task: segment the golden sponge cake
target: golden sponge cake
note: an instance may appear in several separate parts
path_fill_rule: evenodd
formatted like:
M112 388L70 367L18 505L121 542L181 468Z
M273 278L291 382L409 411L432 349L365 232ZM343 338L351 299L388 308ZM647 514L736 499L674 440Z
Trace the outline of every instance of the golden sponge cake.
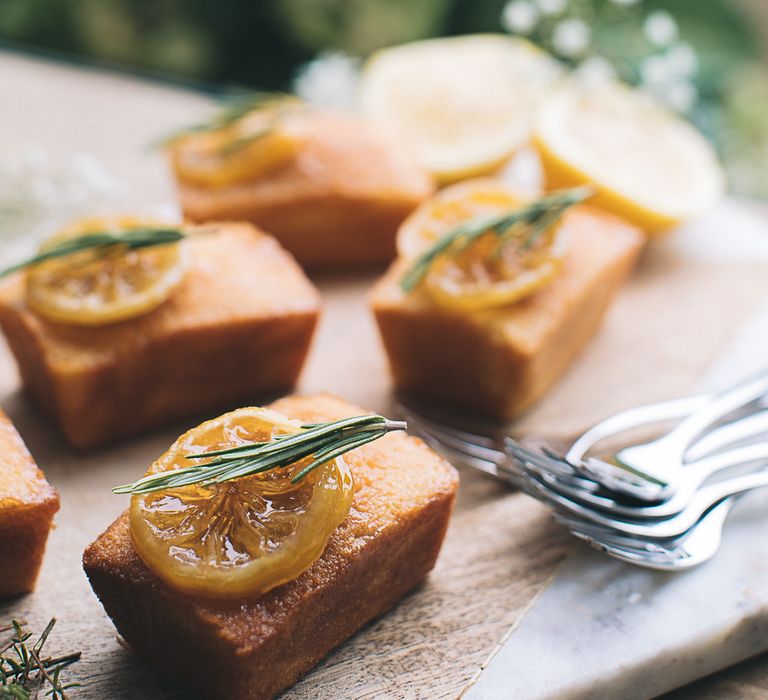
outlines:
M432 401L496 418L510 418L520 413L544 394L593 335L620 285L632 268L643 245L644 238L640 231L619 219L594 208L581 206L566 214L565 222L570 236L568 252L563 268L552 282L528 297L506 307L471 312L438 307L422 294L406 294L399 285L406 265L398 260L373 289L371 303L386 350L395 384L399 390Z
M289 254L272 238L243 223L211 224L212 232L186 239L188 269L182 282L166 302L145 316L99 327L80 327L47 321L25 306L22 279L14 280L0 289L0 323L20 368L25 388L41 407L55 419L74 448L92 448L196 413L289 390L295 383L307 353L319 313L319 295Z
M6 415L0 410L0 599L33 590L45 549L53 518L59 507L58 493L48 483L31 456L21 438Z
M312 112L304 124L305 138L296 154L284 164L254 180L216 186L206 186L179 178L178 185L181 207L186 218L199 222L223 219L249 220L272 234L305 266L316 268L337 268L387 263L395 256L395 233L402 220L434 189L430 178L410 161L395 144L358 119L341 115ZM176 148L184 148L183 141Z
M295 579L251 600L220 602L186 596L167 587L144 566L133 545L126 512L84 552L84 567L92 586L122 636L144 660L207 698L258 700L274 697L370 620L388 610L400 597L419 583L434 566L447 526L457 487L457 472L416 438L395 432L345 455L355 480L355 494L350 514L334 532L322 557ZM327 396L288 397L271 406L284 414L309 422L330 421L364 412L339 399Z

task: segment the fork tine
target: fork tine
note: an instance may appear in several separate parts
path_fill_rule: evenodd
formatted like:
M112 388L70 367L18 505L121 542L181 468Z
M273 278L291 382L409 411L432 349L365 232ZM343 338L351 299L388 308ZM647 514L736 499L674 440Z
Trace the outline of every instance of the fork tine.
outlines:
M581 476L579 470L563 459L558 457L555 453L547 454L530 449L510 438L505 443L510 454L521 464L526 463L540 473L551 475L559 480L563 480L575 487L590 492L598 489L599 485L590 478Z
M451 447L459 452L472 457L497 464L505 460L505 455L501 450L483 444L478 441L488 442L488 438L442 426L438 427L433 423L423 420L419 417L411 417L410 420L417 432L429 435L437 442Z
M590 538L608 544L645 552L649 554L663 554L669 548L655 541L634 537L628 537L597 524L588 522L560 513L555 513L553 517L558 522L566 527L576 536L584 538ZM669 542L673 544L682 538L677 538Z
M442 442L430 434L417 431L417 433L427 444L438 452L442 454L451 462L457 464L462 464L496 477L501 478L508 479L507 473L501 473L498 466L495 462L475 456L464 451L461 451Z
M498 442L494 437L486 434L475 433L444 424L426 417L399 403L398 407L400 411L407 419L420 423L431 431L442 434L449 433L455 437L471 443L491 449L495 449Z

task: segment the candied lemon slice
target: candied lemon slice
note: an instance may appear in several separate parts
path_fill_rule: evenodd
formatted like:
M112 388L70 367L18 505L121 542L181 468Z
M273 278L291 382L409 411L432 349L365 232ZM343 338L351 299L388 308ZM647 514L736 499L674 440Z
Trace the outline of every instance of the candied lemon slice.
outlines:
M182 248L178 242L129 250L114 246L104 250L90 249L41 263L30 269L26 275L26 301L29 307L49 320L70 324L91 326L109 324L148 313L165 301L182 280L185 268ZM145 227L168 226L157 222L131 217L95 218L82 220L61 231L40 249L43 253L48 245L98 231L116 231Z
M289 161L294 157L305 138L301 120L297 118L300 113L298 102L290 101L255 110L223 128L191 134L171 143L170 154L172 165L180 180L194 184L212 187L222 186L257 179Z
M618 83L588 85L575 83L564 88L549 100L541 112L533 139L541 157L548 188L557 189L589 182L596 186L595 204L622 216L651 233L662 231L701 214L718 202L724 190L724 177L713 149L700 133L686 121L663 108L645 94Z
M353 476L342 458L337 459L319 467L294 484L290 480L305 465L305 460L285 469L277 469L212 486L193 485L131 497L130 526L136 550L144 562L169 585L184 592L208 597L237 598L263 593L296 577L321 556L332 533L348 514L353 496ZM148 474L190 466L191 461L185 456L234 447L254 441L269 441L279 434L290 434L299 431L301 424L272 411L258 408L242 408L206 422L182 435L150 468Z
M557 224L537 239L530 247L510 244L499 247L499 239L489 232L464 250L438 257L429 268L423 283L424 289L435 302L447 307L465 310L471 310L508 305L528 296L551 281L560 269L567 250L567 227ZM525 204L521 194L501 181L490 179L476 179L457 184L443 190L419 207L403 224L398 234L398 251L400 256L411 263L457 225L472 219L512 210Z
M472 176L491 173L505 163L514 152L529 140L536 110L562 73L555 59L525 40L502 35L487 34L425 40L382 50L374 54L366 64L361 78L360 99L364 113L392 133L439 182L446 183Z

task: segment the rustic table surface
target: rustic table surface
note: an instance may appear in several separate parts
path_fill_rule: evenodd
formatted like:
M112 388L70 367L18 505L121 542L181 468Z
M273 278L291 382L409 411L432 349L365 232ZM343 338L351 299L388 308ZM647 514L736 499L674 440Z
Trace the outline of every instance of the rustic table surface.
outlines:
M459 501L440 561L428 581L387 615L368 626L285 694L289 698L456 698L509 629L516 624L552 574L571 541L538 504L478 474L463 470ZM674 246L661 246L649 253L609 316L599 336L550 396L513 428L518 431L553 436L569 434L614 409L687 391L755 307L754 288L765 276L766 268L745 262L687 258ZM118 641L113 628L90 589L80 566L81 550L126 506L126 499L111 495L111 486L131 480L186 426L181 424L116 448L82 457L69 452L37 410L20 393L14 363L0 342L0 402L16 424L45 473L61 492L62 504L36 593L0 606L0 620L19 616L38 629L53 615L59 619L52 643L55 651L83 650L83 659L68 675L82 684L73 697L162 699L188 696L137 661ZM147 146L156 137L198 117L208 101L197 93L90 69L71 67L9 53L0 53L3 129L0 133L0 153L11 154L36 144L56 162L82 152L93 153L120 182L121 210L149 211L173 202L173 192L161 157ZM386 365L364 299L374 275L316 279L325 299L325 313L300 387L301 392L331 391L371 409L386 411L392 407ZM698 698L756 698L768 695L768 659L762 656L670 695L678 700ZM707 322L689 311L707 308Z

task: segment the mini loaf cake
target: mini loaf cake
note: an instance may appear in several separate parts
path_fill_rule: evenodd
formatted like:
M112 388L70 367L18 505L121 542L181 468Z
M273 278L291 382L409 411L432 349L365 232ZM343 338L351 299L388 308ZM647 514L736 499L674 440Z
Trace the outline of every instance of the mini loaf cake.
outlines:
M38 468L19 435L6 415L0 410L0 598L10 597L33 590L42 560L54 515L59 509L58 493L50 486Z
M404 155L397 145L355 117L317 111L292 103L292 108L261 108L257 105L224 128L218 127L211 133L194 133L173 141L169 149L184 217L197 222L226 219L249 220L275 236L305 266L315 268L348 268L389 262L395 255L395 237L398 225L434 189L430 178Z
M255 596L225 599L179 592L147 567L137 550L137 543L146 541L134 528L134 506L107 529L84 553L84 567L93 588L122 636L144 660L206 697L257 700L274 697L370 620L384 612L432 570L445 534L457 487L457 471L417 439L395 432L343 455L355 484L347 516L331 532L323 553L296 577ZM329 396L287 397L271 406L277 411L311 424L359 415L363 412L347 403ZM226 583L212 591L226 596Z
M209 224L204 230L181 241L185 270L169 286L162 281L162 298L155 298L161 282L155 279L150 293L135 289L125 292L128 301L113 312L117 320L96 318L97 309L115 307L114 298L125 291L118 285L109 298L97 298L88 306L81 305L72 310L65 302L78 303L84 295L76 268L50 271L30 269L26 288L22 275L10 278L0 289L0 323L20 368L25 389L58 424L71 445L85 450L197 413L288 390L295 384L307 353L319 313L319 295L288 253L272 238L244 223ZM111 276L122 249L89 265L113 265L94 272L96 280ZM133 315L138 311L129 304L136 297L154 308L138 310L139 314L120 320L125 309ZM73 288L71 297L60 303L54 294L67 293L70 282ZM29 276L57 273L61 279L41 280ZM124 287L135 282L131 276L120 279Z
M522 264L507 277L496 269L497 249L491 249L489 267L481 281L467 277L478 265L434 267L437 280L428 279L409 292L403 288L403 280L414 268L414 256L402 255L373 289L371 302L397 389L421 398L496 418L508 419L520 413L541 397L563 372L596 331L609 304L634 265L645 239L639 230L612 215L586 205L577 205L565 213L557 226L565 240L559 252L525 250L521 253L541 256L529 266ZM509 208L518 195L506 185L492 180L477 180L450 187L436 196L436 209L426 212L427 204L402 226L401 233L412 239L414 227L433 226L430 236L451 226L438 221L442 215L454 225L466 220L460 210L472 198L484 217ZM503 300L510 293L511 303Z

